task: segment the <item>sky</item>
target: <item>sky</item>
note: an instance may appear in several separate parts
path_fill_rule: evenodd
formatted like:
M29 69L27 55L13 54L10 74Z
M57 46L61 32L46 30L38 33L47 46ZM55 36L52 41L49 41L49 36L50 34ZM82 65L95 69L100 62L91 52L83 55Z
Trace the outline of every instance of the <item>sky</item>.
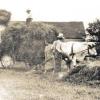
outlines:
M12 14L11 20L13 20L24 21L26 18L26 9L31 9L32 11L33 20L36 21L55 21L62 22L79 21L83 21L85 26L86 27L87 27L89 22L93 22L97 17L99 20L100 16L100 0L0 0L0 9L4 9L10 11Z

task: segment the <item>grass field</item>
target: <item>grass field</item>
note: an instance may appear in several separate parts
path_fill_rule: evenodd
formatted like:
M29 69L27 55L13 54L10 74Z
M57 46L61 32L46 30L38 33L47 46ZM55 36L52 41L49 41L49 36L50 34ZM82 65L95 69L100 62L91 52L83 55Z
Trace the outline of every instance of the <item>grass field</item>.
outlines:
M0 73L0 100L100 100L100 88L96 86L92 86L82 85L72 84L67 82L63 82L57 81L55 80L54 75L52 72L48 72L47 74L43 74L36 71L31 70L27 70L24 64L20 62L18 62L12 67L14 68L8 69L2 69L2 67L1 66ZM100 64L99 61L95 61L94 63Z

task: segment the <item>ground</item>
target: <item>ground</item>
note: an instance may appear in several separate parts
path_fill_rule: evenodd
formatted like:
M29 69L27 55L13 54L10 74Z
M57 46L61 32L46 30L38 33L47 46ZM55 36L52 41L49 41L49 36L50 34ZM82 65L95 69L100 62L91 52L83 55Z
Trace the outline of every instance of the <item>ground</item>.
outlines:
M5 69L1 68L0 71L0 100L100 100L100 89L99 87L82 85L73 84L66 82L64 82L53 80L53 78L49 79L46 76L46 75L40 73L32 70L27 70L24 64L22 63L17 62L13 67L14 68L9 69ZM51 74L47 74L52 76L49 77L53 77L52 71Z

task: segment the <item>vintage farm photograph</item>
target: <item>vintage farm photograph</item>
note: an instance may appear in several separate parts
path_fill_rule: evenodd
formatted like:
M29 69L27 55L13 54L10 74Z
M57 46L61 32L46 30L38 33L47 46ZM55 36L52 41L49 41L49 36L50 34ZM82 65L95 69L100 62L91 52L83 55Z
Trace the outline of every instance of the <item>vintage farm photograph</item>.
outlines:
M7 0L0 0L0 100L100 100L100 12L99 14L100 5L99 0Z

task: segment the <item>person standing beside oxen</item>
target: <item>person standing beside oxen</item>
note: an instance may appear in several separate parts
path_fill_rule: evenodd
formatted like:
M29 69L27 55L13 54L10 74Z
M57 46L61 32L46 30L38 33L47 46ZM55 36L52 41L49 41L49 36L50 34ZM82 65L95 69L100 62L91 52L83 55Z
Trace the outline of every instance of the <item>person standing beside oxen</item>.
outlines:
M55 41L54 42L51 48L54 56L54 72L58 72L61 71L61 64L62 58L61 51L62 53L61 49L61 45L63 41L64 43L65 37L64 39L63 33L59 33L58 37L57 35L57 40Z

